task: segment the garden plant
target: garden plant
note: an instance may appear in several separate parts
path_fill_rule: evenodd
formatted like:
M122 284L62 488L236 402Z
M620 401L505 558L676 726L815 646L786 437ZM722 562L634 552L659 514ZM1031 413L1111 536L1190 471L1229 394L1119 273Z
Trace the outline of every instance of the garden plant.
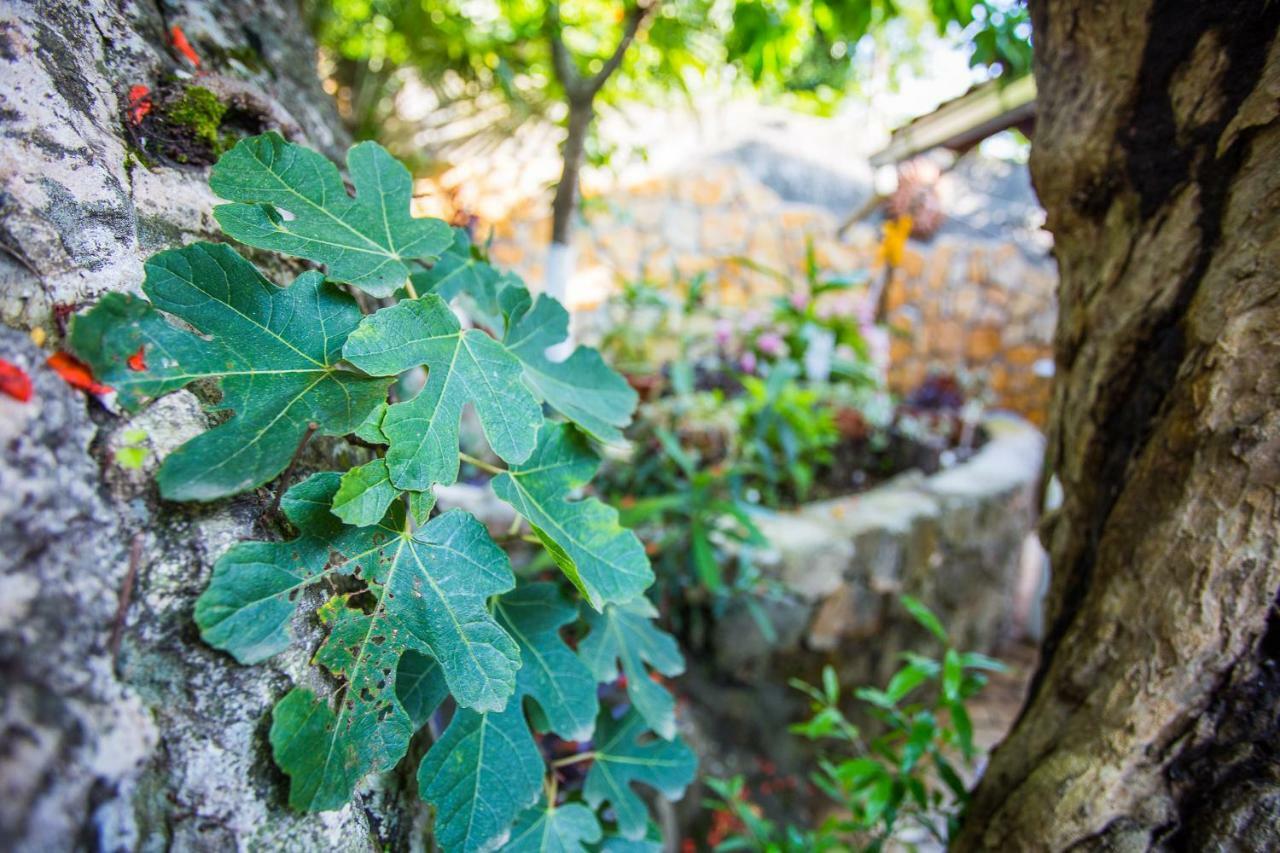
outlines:
M162 495L177 501L212 501L276 482L287 538L239 543L222 555L194 614L203 639L249 666L289 648L299 607L320 600L316 613L328 632L313 661L327 675L291 689L272 710L269 739L275 762L289 778L288 804L301 812L339 809L368 775L397 766L420 729L434 733L415 773L421 797L435 808L434 837L446 850L484 850L510 838L510 850L575 849L612 838L640 842L651 834L647 807L632 782L677 798L695 775L694 754L678 739L674 698L648 674L678 675L684 664L673 639L652 624L655 611L644 596L654 577L642 545L597 498L577 496L599 465L591 443L618 441L635 405L635 394L593 349L579 348L563 363L548 362L544 352L567 335L564 307L492 268L469 242L440 221L410 217L410 174L379 145L362 142L347 157L355 197L326 158L272 133L240 140L213 168L209 186L226 201L214 213L230 238L322 265L279 288L227 244L195 243L150 257L142 297L112 293L72 322L70 344L129 411L193 382L217 383L223 421L170 453L156 474ZM516 576L507 555L477 519L462 509L434 512L434 486L455 483L462 459L492 474L492 487L521 517L561 571L555 579ZM311 436L336 436L367 450L364 464L286 482ZM458 424L465 406L473 406L499 467L460 451ZM464 328L448 304L463 296L489 328ZM350 288L382 306L365 314ZM416 394L404 390L422 367L427 373ZM445 703L454 709L443 731L435 732ZM622 674L626 690L600 691Z

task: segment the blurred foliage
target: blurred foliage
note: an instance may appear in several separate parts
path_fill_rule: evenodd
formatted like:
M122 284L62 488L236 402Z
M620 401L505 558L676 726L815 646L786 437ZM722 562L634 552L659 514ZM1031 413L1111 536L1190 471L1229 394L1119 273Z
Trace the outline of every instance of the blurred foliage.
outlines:
M1029 18L1020 0L654 0L658 3L597 101L600 106L652 101L658 95L686 95L695 79L730 68L729 76L766 92L791 94L821 109L830 109L873 67L872 56L887 57L890 69L904 59L918 58L918 38L927 26L972 45L971 64L1011 77L1028 72L1031 52ZM533 116L560 122L562 117L553 106L566 96L553 68L551 10L558 7L564 42L581 75L598 72L620 39L633 5L625 0L571 0L558 5L548 0L302 0L303 8L326 58L357 136L377 137L409 70L435 94L452 133L509 133ZM591 154L598 160L608 153L597 141ZM461 103L468 108L455 114L449 108ZM892 24L900 29L894 36L886 34Z
M758 483L768 505L779 505L789 498L798 502L809 498L819 468L833 462L832 450L840 438L832 409L823 403L820 391L796 384L799 368L792 363L771 371L767 379L750 376L742 377L745 393L739 416L739 429L745 445L743 464L749 476Z
M750 800L742 777L707 782L717 796L706 805L729 815L736 827L714 846L715 851L745 850L769 853L845 850L881 851L899 828L913 827L944 847L958 827L970 796L955 764L973 766L977 753L967 704L987 685L987 673L1004 671L1003 664L985 655L956 650L937 616L916 598L902 596L901 603L914 619L942 644L943 653L938 659L912 652L903 653L904 664L890 679L884 690L862 686L850 694L884 731L870 739L842 711L842 691L834 668L826 666L820 687L793 679L792 685L810 697L813 717L792 727L792 731L831 749L821 759L811 781L834 806L833 813L814 828L770 821Z

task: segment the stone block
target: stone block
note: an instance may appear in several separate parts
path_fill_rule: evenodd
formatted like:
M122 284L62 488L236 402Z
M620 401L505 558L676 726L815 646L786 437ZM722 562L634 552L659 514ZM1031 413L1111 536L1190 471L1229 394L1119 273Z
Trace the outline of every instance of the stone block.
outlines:
M864 584L852 582L841 587L819 605L808 630L807 647L814 651L832 651L838 648L843 640L873 636L880 627L883 596L872 593Z
M981 298L981 292L979 288L971 285L962 288L956 293L952 305L951 314L963 320L970 320L977 312Z
M827 526L804 516L792 513L781 513L758 520L758 525L770 544L770 550L758 558L762 566L767 568L792 592L800 599L811 602L822 599L836 591L842 584L854 553L852 542L839 536Z
M713 627L717 667L740 676L750 677L761 673L775 654L786 654L797 650L810 620L813 605L788 595L756 596L751 602L740 598L734 601Z
M1012 367L1029 369L1040 358L1052 356L1051 350L1045 346L1038 346L1027 344L1010 347L1005 353L1005 358Z
M964 348L964 328L955 320L945 320L937 324L926 332L926 336L929 352L940 358L948 359L960 356Z
M745 252L751 223L748 214L743 210L731 210L707 213L702 219L702 251L717 254Z
M971 330L965 343L965 356L970 362L985 363L995 356L1000 351L1001 343L1001 332L999 328L990 326L983 326Z

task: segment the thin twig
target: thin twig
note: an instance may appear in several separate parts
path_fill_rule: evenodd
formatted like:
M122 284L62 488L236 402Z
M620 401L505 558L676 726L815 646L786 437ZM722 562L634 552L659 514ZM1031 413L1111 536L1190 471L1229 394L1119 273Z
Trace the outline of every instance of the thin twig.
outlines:
M131 545L129 565L121 587L108 646L114 671L116 666L125 619L130 605L138 571L140 566L144 541L143 533L139 532L134 535Z
M309 423L306 431L299 443L287 467L279 480L274 497L268 511L268 515L274 515L278 512L282 495L288 489L292 474L300 456L311 438L318 428L318 424L314 421Z
M598 755L595 751L587 751L579 753L564 758L553 760L550 764L551 767L556 768L593 759Z
M496 475L506 473L504 469L499 468L473 456L463 452L459 452L459 458L463 461L489 473Z

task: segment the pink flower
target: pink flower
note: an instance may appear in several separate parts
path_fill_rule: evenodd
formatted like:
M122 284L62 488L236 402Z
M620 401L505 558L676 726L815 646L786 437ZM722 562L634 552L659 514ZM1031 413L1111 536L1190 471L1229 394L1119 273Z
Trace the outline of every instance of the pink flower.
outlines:
M757 361L754 353L748 351L741 356L739 365L743 372L751 374L755 373L757 365Z
M715 339L718 346L722 348L727 346L732 338L732 326L730 322L726 320L721 320L717 322L715 330Z
M804 310L808 303L808 298L806 294L800 293L793 293L790 298L790 303L795 310L800 311Z
M756 340L756 347L765 355L772 358L778 358L785 354L786 350L786 345L781 336L774 332L767 332L760 335Z

